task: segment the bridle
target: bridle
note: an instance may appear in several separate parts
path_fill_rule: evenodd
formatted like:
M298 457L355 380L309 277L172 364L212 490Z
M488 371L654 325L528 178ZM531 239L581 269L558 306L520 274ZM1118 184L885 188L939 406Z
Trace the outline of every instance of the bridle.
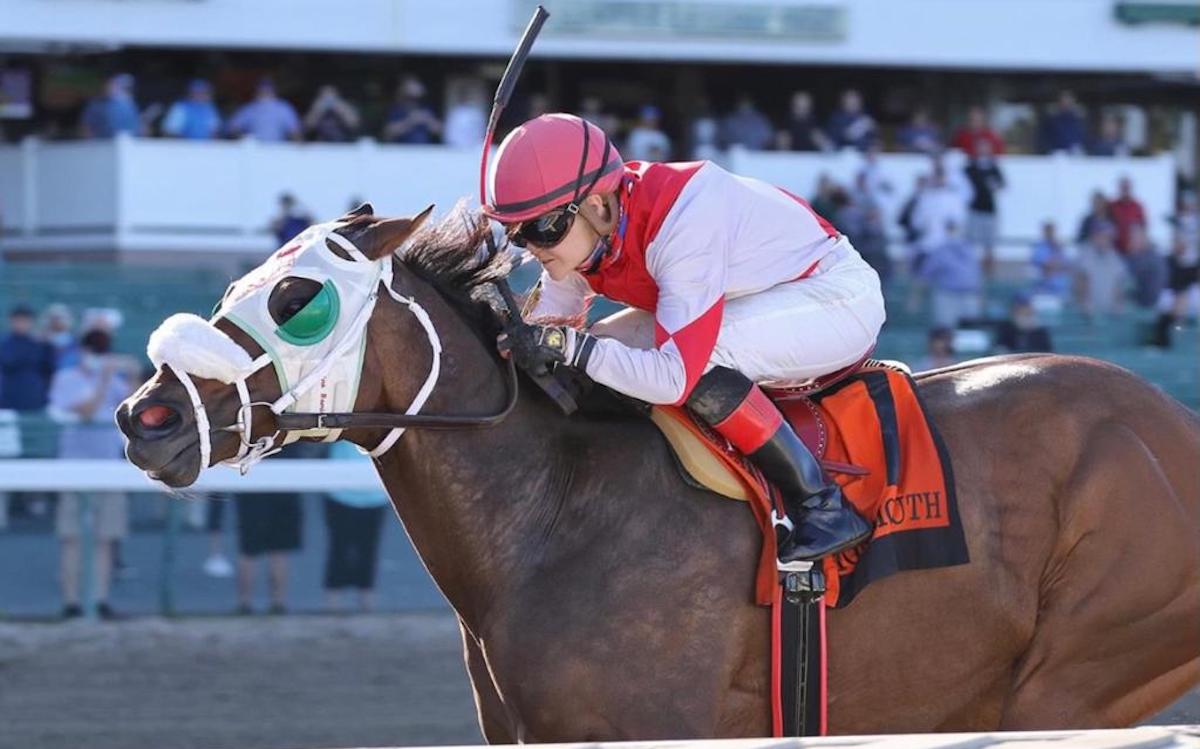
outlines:
M168 360L163 363L182 384L190 399L197 427L202 470L211 462L211 434L218 432L236 433L240 441L237 455L220 463L236 468L244 474L256 463L309 433L329 441L338 440L341 430L359 428L388 429L389 433L367 454L376 458L389 450L408 428L452 430L487 428L500 424L515 409L519 396L519 382L514 362L505 361L507 401L501 410L493 414L465 415L419 414L436 386L440 375L441 341L427 311L413 298L402 295L393 288L393 255L380 259L383 267L377 283L351 326L333 348L294 386L274 401L252 401L247 380L267 365L274 365L279 380L278 365L264 352L241 370L233 380L240 402L234 424L212 428L206 409L191 375L181 366ZM404 414L380 412L284 412L302 395L320 381L349 349L363 337L379 296L379 288L384 289L392 299L408 308L426 334L431 350L430 372ZM254 410L263 406L272 413L274 433L256 439L252 435ZM346 237L333 233L328 235L354 259L370 262ZM499 281L510 315L519 315L505 281Z

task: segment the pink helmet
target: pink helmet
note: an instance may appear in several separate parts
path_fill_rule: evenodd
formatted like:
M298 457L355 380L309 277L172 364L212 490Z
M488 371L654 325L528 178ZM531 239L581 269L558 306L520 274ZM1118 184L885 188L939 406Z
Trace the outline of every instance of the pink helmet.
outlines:
M579 201L588 194L602 194L616 190L623 175L623 161L606 134L597 126L575 115L556 113L542 115L526 122L511 132L499 147L492 177L491 198L483 207L484 214L503 223L519 222L539 216L554 208Z

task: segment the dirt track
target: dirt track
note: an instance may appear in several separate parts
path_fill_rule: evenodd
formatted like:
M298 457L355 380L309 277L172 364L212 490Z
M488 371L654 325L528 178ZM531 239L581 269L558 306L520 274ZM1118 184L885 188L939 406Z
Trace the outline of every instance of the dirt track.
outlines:
M93 626L82 624L0 624L0 747L120 749L236 749L415 745L480 743L472 701L461 660L458 632L451 615L433 613L347 618L334 617L224 618L167 621L148 619ZM1200 724L1200 689L1151 722Z

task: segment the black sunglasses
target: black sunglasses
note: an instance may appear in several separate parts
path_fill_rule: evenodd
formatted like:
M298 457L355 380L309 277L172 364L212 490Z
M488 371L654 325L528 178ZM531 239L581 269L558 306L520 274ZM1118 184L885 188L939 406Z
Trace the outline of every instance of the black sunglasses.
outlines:
M508 235L510 242L516 246L523 248L529 245L545 248L555 247L562 240L570 229L578 212L578 207L573 203L550 211L536 218L518 224L509 230Z

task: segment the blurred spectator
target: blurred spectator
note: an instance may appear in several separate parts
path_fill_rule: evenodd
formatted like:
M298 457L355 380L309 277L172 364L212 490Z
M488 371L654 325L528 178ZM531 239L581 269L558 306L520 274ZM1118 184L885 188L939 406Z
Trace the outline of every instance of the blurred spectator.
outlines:
M1171 344L1171 331L1186 314L1189 302L1200 295L1200 249L1182 233L1178 232L1174 236L1171 254L1168 258L1168 293L1164 300L1165 304L1156 322L1152 344L1163 348L1169 348Z
M140 373L140 365L135 358L111 354L112 336L106 330L94 329L84 333L80 343L82 354L78 364L61 370L55 375L50 395L50 416L64 425L59 434L59 459L123 459L124 442L111 416L120 403L133 392L133 385ZM128 535L128 498L123 492L90 492L86 500L76 493L66 492L60 495L56 519L56 533L60 541L60 581L64 603L63 618L81 616L80 597L81 528L90 526L95 537L93 568L95 576L94 591L98 614L103 618L113 618L108 596L114 563L115 544ZM81 514L86 512L92 517L85 527Z
M811 95L806 91L795 91L792 96L789 113L784 129L779 132L777 140L779 149L810 152L815 151L829 151L833 149L833 144L820 126L814 114Z
M897 145L901 151L925 153L931 155L940 153L943 148L942 138L940 129L930 120L927 110L920 108L915 110L909 123L902 127L897 134Z
M263 79L258 84L255 100L240 107L229 122L228 127L230 134L236 137L244 136L267 142L278 142L288 140L299 140L301 133L301 123L294 107L287 101L277 96L274 85L269 79Z
M1086 316L1094 322L1123 308L1123 295L1128 276L1126 265L1116 251L1114 241L1114 231L1110 225L1099 225L1082 246L1078 266L1083 285L1081 302Z
M916 368L917 371L925 371L950 366L958 363L958 359L954 352L953 346L954 336L954 330L947 327L935 327L928 332L927 339L927 352L924 358L919 361Z
M975 106L970 108L966 125L956 132L951 145L963 151L969 158L975 156L977 152L977 146L981 141L986 142L990 145L992 154L1001 156L1005 151L1005 144L998 134L988 125L986 113L983 107Z
M34 337L34 311L27 306L19 304L10 311L8 321L9 334L0 341L0 408L19 411L34 411L46 407L49 386L56 368L54 347Z
M929 245L929 251L919 273L930 286L932 302L932 321L935 326L955 328L961 321L981 318L983 281L981 264L976 249L961 236L959 225L955 220L949 219L940 233L940 240Z
M862 208L865 214L866 209L879 207L879 196L870 178L870 172L863 170L856 175L853 188L847 197L849 202Z
M1004 177L991 151L991 144L986 140L980 140L976 145L976 154L969 161L964 171L972 191L972 197L970 201L967 228L967 237L969 241L983 250L984 264L985 271L990 275L992 270L994 249L997 233L996 203L995 194L1005 186Z
M840 210L846 203L847 199L842 188L827 174L823 173L819 175L815 194L809 204L815 213L824 218L835 220Z
M1042 238L1033 245L1031 261L1037 273L1037 277L1034 287L1037 292L1053 295L1064 301L1069 297L1072 284L1072 266L1066 255L1065 249L1057 235L1056 226L1053 221L1045 221L1042 227Z
M1107 228L1111 229L1115 228L1109 202L1101 190L1096 190L1092 194L1088 213L1081 220L1076 236L1076 243L1088 242L1095 233Z
M483 94L478 86L470 86L459 90L455 96L455 100L447 111L444 132L444 143L452 147L477 149L481 147L486 134L487 120Z
M294 196L289 193L282 193L279 198L279 213L272 221L270 226L278 247L282 246L298 235L315 222L314 218L299 206Z
M658 162L669 160L671 152L671 141L660 127L661 114L658 108L652 105L646 105L641 108L637 123L630 132L626 144L628 160Z
M1082 154L1086 138L1086 124L1084 115L1073 94L1068 91L1062 91L1055 103L1050 106L1041 126L1040 139L1042 153L1066 152L1073 154Z
M1053 352L1053 347L1049 330L1039 323L1030 298L1025 295L1017 295L1012 301L1009 318L1001 323L997 332L996 347L1007 353Z
M1185 190L1180 193L1176 213L1169 218L1169 222L1173 225L1178 236L1186 245L1192 248L1200 249L1200 201L1195 191Z
M1156 305L1168 281L1168 268L1166 258L1155 249L1142 226L1132 226L1128 239L1129 244L1126 260L1133 283L1133 297L1136 304L1143 308L1150 308Z
M329 545L324 578L328 609L340 609L340 591L353 588L358 591L360 611L369 611L374 607L373 594L377 564L378 549L385 509L390 504L387 495L381 491L358 491L344 490L331 493L324 499L324 514L328 532ZM334 460L355 460L367 462L367 458L351 443L342 441L332 444L329 457Z
M237 567L237 611L241 614L253 613L253 597L259 558L265 555L267 559L268 577L269 614L282 614L287 612L288 553L299 551L302 546L302 507L300 494L246 492L238 494L234 502L237 509L237 529L239 552ZM290 446L274 459L299 459L319 456L324 451L322 445L302 442Z
M726 116L722 124L723 139L727 147L739 146L751 150L766 150L771 146L774 131L768 119L757 108L752 98L744 95L739 98L734 112Z
M1088 151L1089 155L1125 157L1131 155L1131 150L1124 137L1120 121L1115 115L1106 115L1102 118L1099 133L1089 143Z
M929 176L925 174L918 174L915 180L913 190L902 206L897 221L904 233L905 242L911 247L915 247L919 244L920 236L920 230L916 225L914 216L916 209L929 186L930 182Z
M222 122L221 117L212 99L212 90L208 80L196 79L189 83L186 98L178 100L170 107L160 127L164 135L186 139L205 140L218 138Z
M223 527L226 508L230 503L230 499L224 495L210 495L205 500L205 530L208 536L209 546L209 552L202 566L204 573L210 577L221 578L233 577L234 567L225 553L225 548Z
M336 87L328 84L320 87L317 94L303 120L303 127L310 140L321 142L349 142L355 138L359 130L361 119L357 108L341 96Z
M853 210L858 213L848 226L844 227L839 223L839 228L846 233L855 248L867 263L874 268L885 286L890 283L892 275L892 263L887 251L887 243L882 212L878 204L861 204L854 206Z
M946 230L952 223L960 232L967 218L967 206L969 197L951 183L940 160L935 160L929 184L914 207L911 220L919 235L918 242L925 249L942 245L946 237Z
M877 202L883 200L883 196L892 192L893 186L886 176L886 171L880 163L879 157L882 150L877 140L863 152L863 163L859 173L866 181L865 187Z
M1118 198L1109 204L1108 210L1116 229L1116 246L1119 251L1126 254L1130 252L1131 246L1131 236L1134 228L1139 227L1145 230L1146 224L1145 212L1141 203L1133 195L1132 185L1129 177L1120 177L1118 184Z
M865 151L876 139L876 123L863 109L861 95L855 89L847 89L842 95L840 107L830 118L827 128L828 134L836 149L849 147Z
M720 157L720 125L712 112L707 100L701 100L699 107L698 116L690 123L688 136L690 147L690 158L697 160L711 160Z
M620 124L616 116L606 110L602 100L596 96L586 96L581 100L578 114L582 118L600 127L611 139L615 140L619 134Z
M77 365L80 358L80 347L72 331L73 321L70 309L65 304L57 303L48 307L43 317L44 341L54 349L56 369Z
M81 127L84 138L111 138L120 133L135 135L145 134L138 108L133 96L134 78L128 74L120 74L114 76L107 81L104 94L89 101L82 114Z
M426 90L424 85L416 76L408 75L403 78L397 88L394 102L388 114L383 133L383 140L387 142L409 144L428 144L435 143L442 132L442 123L429 105L425 102Z

